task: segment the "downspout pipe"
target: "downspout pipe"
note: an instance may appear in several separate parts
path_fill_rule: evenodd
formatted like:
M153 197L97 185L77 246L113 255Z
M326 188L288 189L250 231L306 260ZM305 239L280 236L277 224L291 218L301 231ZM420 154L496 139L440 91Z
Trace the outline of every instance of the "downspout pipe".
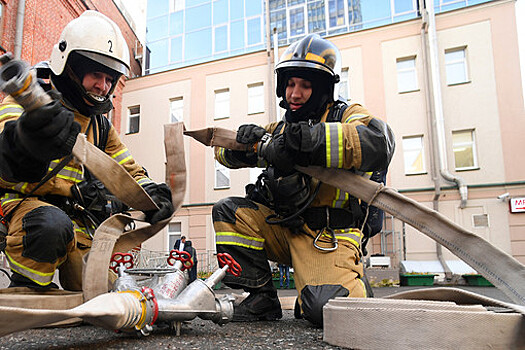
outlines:
M19 0L17 11L16 26L15 32L14 53L14 59L20 59L22 50L23 38L23 30L25 13L25 9L26 1L24 0Z
M432 73L429 66L429 42L427 33L429 25L428 20L428 13L425 8L424 0L419 0L422 21L420 33L421 37L422 57L422 61L424 69L424 78L426 110L428 124L430 128L430 135L431 161L432 165L431 170L432 179L434 183L433 210L439 211L439 199L441 195L441 181L440 181L441 167L439 162L440 158L436 124L435 112L433 94L434 90L430 83L432 80ZM442 267L445 274L445 279L448 281L452 280L453 274L446 261L443 255L443 250L441 245L436 242L436 256Z
M433 6L425 6L428 16L428 44L431 82L433 103L434 121L433 127L435 128L436 139L438 148L437 153L439 157L439 169L441 177L447 181L456 183L459 189L460 196L461 200L460 204L460 208L465 208L468 196L468 189L466 183L461 177L451 174L448 170L446 153L445 134L445 126L443 110L439 64L439 54L434 10Z

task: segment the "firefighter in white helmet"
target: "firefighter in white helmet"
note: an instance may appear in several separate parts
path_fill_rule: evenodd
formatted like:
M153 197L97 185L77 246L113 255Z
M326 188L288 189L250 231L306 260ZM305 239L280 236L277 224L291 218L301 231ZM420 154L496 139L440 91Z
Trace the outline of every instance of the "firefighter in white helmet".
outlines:
M277 96L283 99L279 105L286 110L283 120L261 127L253 124L241 125L237 133L237 142L254 146L249 152L215 148L216 159L225 166L235 168L261 166L265 168L255 184L248 185L246 197L228 197L215 204L212 212L218 252L228 252L243 267L240 277L228 275L222 280L231 287L242 288L251 294L235 308L233 321L277 320L283 316L267 260L293 266L295 286L298 292L295 315L322 327L322 308L329 299L337 296L366 297L361 258L361 242L364 217L359 200L342 191L294 170L294 165L344 169L361 173L386 170L394 150L394 139L390 129L385 122L372 116L363 106L339 101L337 89L341 67L340 52L334 44L313 33L294 43L285 51L276 67L277 79Z
M41 62L34 67L41 84L55 101L33 111L25 112L9 95L0 106L0 184L1 206L7 220L8 230L5 251L12 273L10 287L22 286L39 289L57 286L52 282L55 271L59 268L61 285L67 290L82 290L82 258L90 249L95 228L110 215L127 209L112 196L101 183L70 155L78 133L85 133L88 141L94 144L123 166L154 200L160 209L146 213L146 219L152 224L173 215L170 189L165 183L157 184L148 177L145 171L133 158L126 146L120 141L117 132L104 115L113 108L111 97L120 78L129 73L129 50L121 31L113 21L97 11L87 11L67 24L52 51L49 62ZM59 171L46 181L46 174L58 167ZM67 164L60 164L65 157ZM40 185L35 192L30 191Z

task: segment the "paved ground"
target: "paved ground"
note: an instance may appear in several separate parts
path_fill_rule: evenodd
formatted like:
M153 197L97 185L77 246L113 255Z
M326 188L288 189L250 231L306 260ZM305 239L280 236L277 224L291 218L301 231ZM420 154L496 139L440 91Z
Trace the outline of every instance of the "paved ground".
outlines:
M277 322L231 323L219 326L210 321L197 318L183 324L180 337L165 325L154 330L153 334L147 337L139 337L134 334L123 334L85 324L76 327L45 329L34 329L9 335L0 339L0 349L90 349L94 348L113 349L207 349L230 349L234 350L257 349L342 349L323 342L323 329L312 327L307 321L294 319L293 310L283 310L283 319ZM506 297L494 287L461 287L481 294L507 301ZM384 288L374 288L375 297L380 297L406 290L415 289L423 287L386 287ZM296 295L296 290L279 290L279 294L282 300L293 300ZM222 289L216 293L238 294L238 290Z

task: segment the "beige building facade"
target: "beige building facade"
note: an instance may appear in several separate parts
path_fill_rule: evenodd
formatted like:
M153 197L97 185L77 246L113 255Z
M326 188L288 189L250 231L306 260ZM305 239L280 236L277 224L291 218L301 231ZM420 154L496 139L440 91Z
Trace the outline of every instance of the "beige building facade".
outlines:
M429 80L430 58L425 46L429 34L422 33L422 20L418 19L329 38L342 52L343 84L351 102L362 103L375 115L387 121L396 135L396 151L390 167L387 185L427 206L435 208L450 219L525 263L525 212L511 213L509 202L525 196L525 157L522 145L525 133L525 114L521 81L515 13L515 0L501 0L440 14L435 17L435 56L440 79L441 112L436 115L442 131L445 171L462 180L468 190L467 198L462 198L456 184L446 181L439 175L436 140L432 131L436 124L435 91ZM134 156L157 182L164 181L163 125L181 119L188 130L213 126L234 129L244 123L267 124L276 108L272 66L267 51L263 51L127 80L122 97L122 138ZM244 185L253 181L258 173L249 169L229 170L216 167L212 150L187 137L184 141L187 172L186 192L183 205L168 228L143 244L145 250L168 251L177 236L186 235L205 259L198 269L205 269L206 259L213 259L215 244L211 215L212 204L227 196L244 196ZM437 260L436 243L413 228L387 216L383 234L375 238L368 251L390 256L395 266L402 260L431 261ZM458 259L445 249L443 254L445 261Z

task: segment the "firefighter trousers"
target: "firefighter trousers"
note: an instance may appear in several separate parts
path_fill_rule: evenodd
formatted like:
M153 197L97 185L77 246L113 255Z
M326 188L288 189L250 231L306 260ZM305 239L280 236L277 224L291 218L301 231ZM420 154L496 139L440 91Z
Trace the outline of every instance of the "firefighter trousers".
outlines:
M214 206L212 214L218 252L227 252L240 264L242 271L238 278L229 274L222 281L234 288L242 288L248 291L259 288L267 283L272 277L268 260L288 265L293 267L295 285L299 294L298 301L304 312L303 302L316 298L321 309L329 298L337 296L366 297L366 289L361 279L363 272L359 249L361 233L358 229L335 230L338 246L334 251L324 251L314 247L314 241L320 231L313 231L304 224L304 233L294 233L289 229L280 225L268 224L264 219L275 212L265 206L242 197L228 197L217 202ZM321 235L317 243L322 246L330 247L330 238Z
M28 278L40 286L45 287L51 284L55 271L59 269L60 283L64 289L77 291L82 290L82 259L91 246L91 239L79 223L73 220L61 209L35 197L29 197L16 209L9 220L8 227L7 245L5 251L12 271ZM16 206L19 201L13 201L4 205L3 210L7 213Z

